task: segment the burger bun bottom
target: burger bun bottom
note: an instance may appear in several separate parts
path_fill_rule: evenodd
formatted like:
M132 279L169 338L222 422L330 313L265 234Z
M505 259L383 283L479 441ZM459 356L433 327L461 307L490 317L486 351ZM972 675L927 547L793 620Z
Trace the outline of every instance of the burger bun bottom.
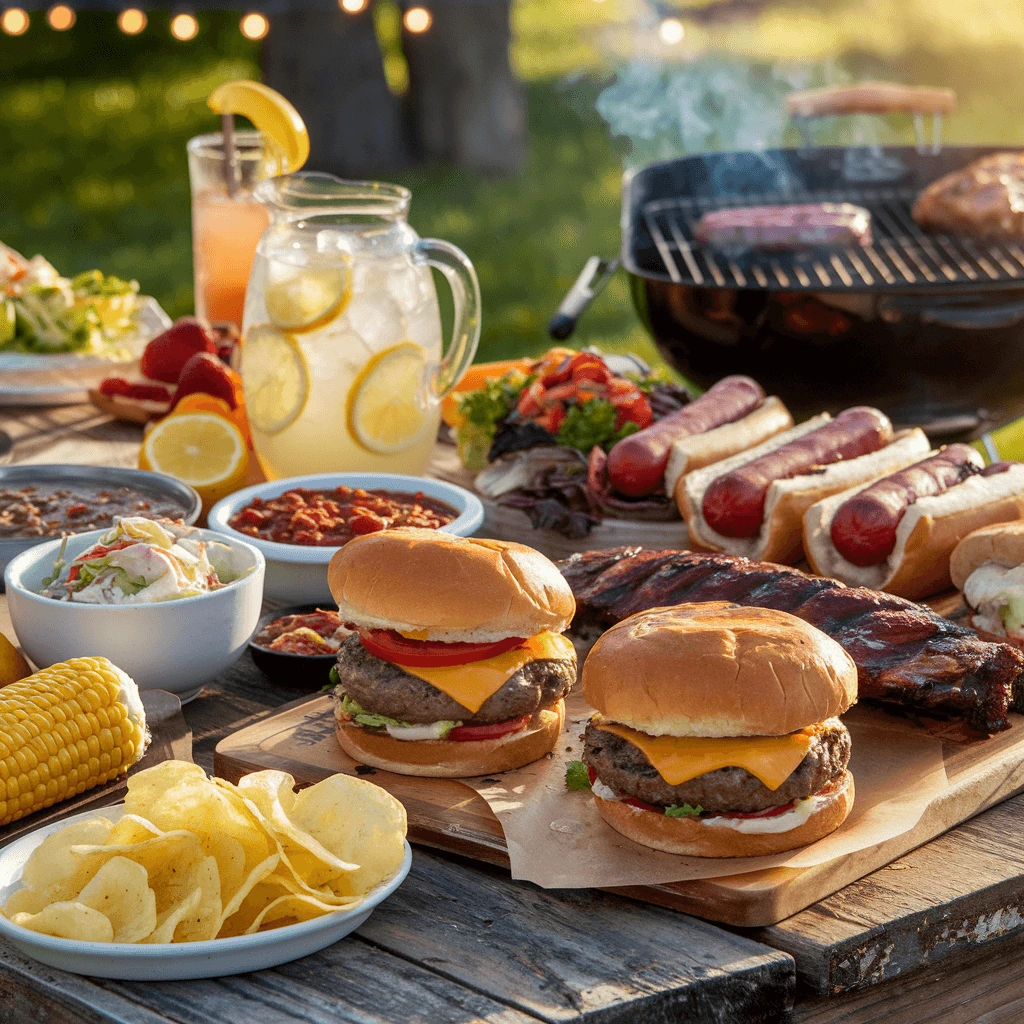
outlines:
M335 731L339 744L348 756L360 763L398 774L442 778L461 778L492 774L518 768L537 760L553 750L564 727L565 713L564 700L559 700L553 707L536 712L527 727L496 739L463 741L433 740L408 741L395 739L389 735L373 733L353 723L335 720Z
M599 813L616 831L636 843L672 854L702 857L737 857L768 856L808 845L834 832L846 818L853 806L855 792L853 776L847 771L835 790L833 799L814 813L801 825L781 833L743 833L727 827L709 827L697 819L670 816L618 801L593 797Z

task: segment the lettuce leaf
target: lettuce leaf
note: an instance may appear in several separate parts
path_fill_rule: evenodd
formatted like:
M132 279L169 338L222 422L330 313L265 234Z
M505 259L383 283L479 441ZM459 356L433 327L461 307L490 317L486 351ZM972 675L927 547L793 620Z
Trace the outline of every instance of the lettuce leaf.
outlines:
M588 454L596 445L609 450L615 443L638 430L638 425L631 421L625 421L620 429L615 429L616 410L607 399L593 398L583 403L570 406L557 436L559 444L575 448Z
M695 808L687 803L682 805L672 805L665 808L665 815L672 817L697 817L702 813L703 809L699 803Z
M592 788L586 764L581 760L568 761L566 766L565 777L566 788L570 791L588 791Z

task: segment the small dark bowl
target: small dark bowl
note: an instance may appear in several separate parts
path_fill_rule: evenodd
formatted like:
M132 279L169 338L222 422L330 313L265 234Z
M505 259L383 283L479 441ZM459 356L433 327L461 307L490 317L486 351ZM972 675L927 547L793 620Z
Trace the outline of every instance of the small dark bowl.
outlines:
M321 690L329 681L329 674L336 661L337 655L333 653L321 655L300 655L272 650L257 644L251 639L249 647L254 663L272 682L286 688L306 691ZM272 621L289 615L312 613L330 603L315 604L284 607L265 612L259 620L254 636Z

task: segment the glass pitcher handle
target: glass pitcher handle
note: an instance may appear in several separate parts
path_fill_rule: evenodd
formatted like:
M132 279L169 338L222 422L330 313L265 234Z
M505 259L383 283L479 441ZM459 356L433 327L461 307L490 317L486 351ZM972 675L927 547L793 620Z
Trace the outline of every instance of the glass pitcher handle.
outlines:
M444 275L452 291L454 307L454 322L451 342L447 352L432 374L430 385L435 398L439 400L447 396L466 372L477 350L481 327L480 309L481 303L478 279L471 261L459 248L442 239L419 239L412 247L413 263L435 267Z

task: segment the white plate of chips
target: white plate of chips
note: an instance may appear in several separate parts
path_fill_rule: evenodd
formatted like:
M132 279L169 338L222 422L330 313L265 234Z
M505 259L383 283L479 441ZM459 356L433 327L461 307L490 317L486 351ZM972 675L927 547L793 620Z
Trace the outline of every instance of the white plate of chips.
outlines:
M166 762L132 777L127 803L85 812L44 827L0 850L0 935L25 954L47 965L87 976L129 980L180 980L224 976L277 966L325 948L355 930L403 882L411 867L411 849L405 838L405 812L393 797L366 781L339 774L295 795L291 775L261 771L240 781L239 786L207 779L201 769L184 762ZM160 826L138 813L145 804Z

